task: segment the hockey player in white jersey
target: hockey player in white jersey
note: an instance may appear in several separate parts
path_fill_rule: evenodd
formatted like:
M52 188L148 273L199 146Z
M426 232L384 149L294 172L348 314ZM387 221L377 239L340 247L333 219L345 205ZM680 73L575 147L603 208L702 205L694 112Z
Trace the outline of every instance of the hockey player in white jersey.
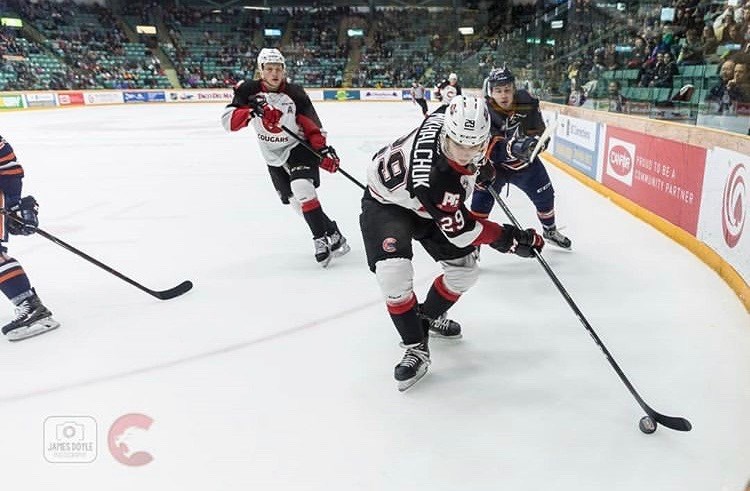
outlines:
M458 81L458 77L456 73L450 73L448 78L441 81L435 88L434 93L437 100L440 101L442 106L447 106L455 96L462 95L462 89Z
M320 180L319 168L335 173L339 166L339 159L333 147L327 144L326 135L316 112L302 86L286 82L285 59L279 50L274 48L263 48L257 59L261 79L242 82L235 88L234 98L222 115L222 123L226 131L238 131L250 125L256 132L261 151L266 161L271 180L284 204L291 204L300 210L312 233L316 260L323 268L328 265L332 257L344 255L351 249L335 222L330 219L323 210L316 192ZM322 160L297 140L282 130L282 125L294 132L321 156Z
M418 381L427 371L430 360L428 333L449 338L461 337L461 325L446 318L447 311L478 279L478 267L474 253L477 245L487 244L501 252L511 252L524 257L534 257L533 250L541 251L544 241L533 229L521 230L511 225L501 225L485 219L474 219L463 202L474 185L476 171L483 163L490 133L490 118L485 101L481 98L455 96L444 112L429 114L420 127L377 152L368 170L368 187L363 197L360 222L369 267L376 275L391 318L401 338L405 353L394 372L400 390L405 390ZM413 289L412 240L417 240L434 260L440 263L444 273L435 279L423 302L419 304Z

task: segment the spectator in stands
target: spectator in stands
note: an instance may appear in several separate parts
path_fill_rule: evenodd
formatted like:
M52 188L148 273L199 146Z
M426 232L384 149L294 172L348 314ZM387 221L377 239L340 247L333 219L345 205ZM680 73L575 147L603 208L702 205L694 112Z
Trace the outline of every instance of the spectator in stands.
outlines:
M742 45L745 41L743 33L741 31L741 26L738 24L733 24L728 27L725 33L724 44L731 44Z
M725 11L715 18L713 24L713 28L716 38L723 42L725 41L725 35L729 35L728 34L727 30L730 25L735 24L734 13L734 8L730 6L725 9Z
M731 101L733 101L745 103L750 102L750 72L748 72L748 66L743 63L736 63L734 69L734 74L732 79L727 82L727 89Z
M614 43L610 43L605 47L604 58L604 64L608 70L615 70L620 68L620 64L618 54L616 51L616 46Z
M648 86L664 88L671 88L673 83L673 77L679 73L679 71L670 51L665 51L657 55L657 62L655 66L655 70L654 77Z
M621 88L619 81L610 81L608 85L608 89L609 109L610 112L624 112L628 101L620 92Z
M706 25L703 30L702 36L703 48L703 52L705 59L705 61L710 62L718 61L718 58L716 56L716 52L719 45L719 39L715 36L715 32L711 26Z
M627 64L627 68L632 69L640 69L645 61L647 60L649 54L647 50L646 40L640 36L635 36L633 43L633 48L628 57Z
M704 44L699 35L698 30L694 28L691 28L686 31L686 36L682 41L677 62L678 65L695 65L704 63L704 56L703 54Z
M721 66L719 74L720 78L719 82L714 86L710 88L709 92L705 100L709 101L719 103L718 113L723 113L727 111L732 102L728 87L728 82L734 78L734 71L736 63L732 60L726 60Z
M648 87L652 86L653 81L656 77L656 73L660 59L663 63L663 54L659 53L661 54L657 54L653 60L649 60L643 64L641 71L639 75L639 80L638 85L641 87Z

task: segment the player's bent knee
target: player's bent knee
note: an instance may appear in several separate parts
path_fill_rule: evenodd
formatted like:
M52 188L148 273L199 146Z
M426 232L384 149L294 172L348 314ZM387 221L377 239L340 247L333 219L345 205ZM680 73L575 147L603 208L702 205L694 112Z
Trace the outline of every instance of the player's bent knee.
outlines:
M305 203L317 199L315 187L312 181L308 179L293 179L290 184L294 198L300 203Z
M413 294L413 281L414 271L412 263L410 259L402 258L394 258L378 261L375 266L375 273L384 297L387 303L398 303L409 299Z
M479 276L479 268L474 253L461 258L447 261L442 261L444 270L444 276L443 280L446 287L459 294L463 294L476 284Z

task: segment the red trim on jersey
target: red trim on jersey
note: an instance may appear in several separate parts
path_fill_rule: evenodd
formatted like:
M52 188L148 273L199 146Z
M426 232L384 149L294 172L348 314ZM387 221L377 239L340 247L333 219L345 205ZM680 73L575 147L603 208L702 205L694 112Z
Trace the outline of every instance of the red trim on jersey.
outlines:
M245 107L238 107L240 108L235 108L231 115L230 126L231 131L237 131L242 128L247 127L249 122L250 112L249 108Z
M296 122L303 130L305 137L310 143L313 149L318 150L326 146L326 138L322 135L321 130L312 119L299 113L296 117Z
M393 315L400 315L404 314L410 310L415 306L417 302L416 297L412 291L410 298L404 301L397 303L390 303L386 302L387 308L389 313Z
M7 162L16 159L14 152L11 152L11 153L3 157L0 157L0 163L5 162Z
M23 169L19 167L13 167L13 168L0 171L0 175L16 175L23 174Z
M314 199L301 203L301 208L303 213L309 212L314 210L320 208L321 206L318 199L314 197Z
M472 243L474 246L493 243L501 237L503 230L497 223L479 218L476 220L484 226L481 232Z
M433 285L438 293L447 300L451 302L456 302L460 298L461 294L451 291L445 284L444 275L441 275L434 280Z

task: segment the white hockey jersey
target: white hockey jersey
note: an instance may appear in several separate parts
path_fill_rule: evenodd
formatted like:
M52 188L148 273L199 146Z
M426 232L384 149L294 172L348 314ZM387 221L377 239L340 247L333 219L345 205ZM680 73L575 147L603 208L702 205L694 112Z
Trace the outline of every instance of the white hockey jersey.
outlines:
M222 124L227 131L236 131L249 125L255 130L261 151L268 165L277 167L282 166L287 162L291 151L299 142L282 129L283 125L304 140L309 141L310 145L317 150L326 146L325 134L322 129L320 121L309 98L301 86L293 84L284 84L278 92L267 92L261 80L254 80L241 83L236 87L233 100L227 107L222 116ZM263 94L268 105L265 107L263 117L250 117L249 101L258 94Z
M445 114L438 112L430 115L420 127L377 152L368 168L368 191L374 199L384 204L396 205L410 210L421 217L435 220L448 239L460 248L475 244L483 229L483 224L471 215L464 202L474 188L475 174L467 168L451 162L443 154L438 141Z

